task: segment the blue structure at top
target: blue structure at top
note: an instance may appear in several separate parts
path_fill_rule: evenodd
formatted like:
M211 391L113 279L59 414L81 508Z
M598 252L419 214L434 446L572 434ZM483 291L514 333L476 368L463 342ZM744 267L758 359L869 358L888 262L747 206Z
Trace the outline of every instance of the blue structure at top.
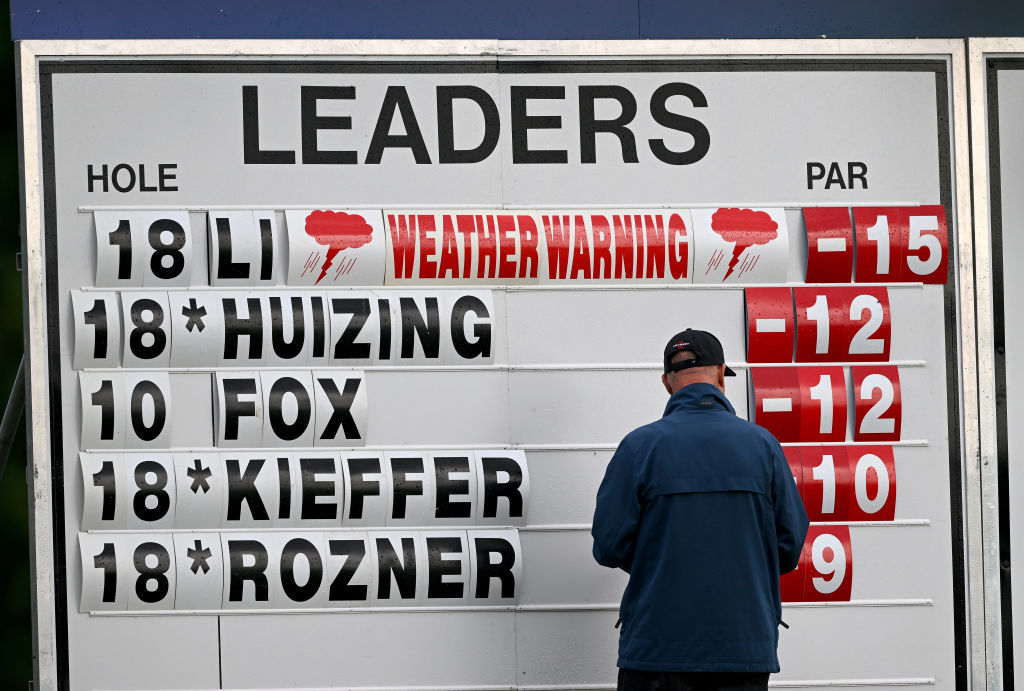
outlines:
M232 0L177 0L170 2L127 0L10 0L12 39L368 39L670 39L767 38L920 38L1024 35L1024 10L1019 0L846 0L504 0Z

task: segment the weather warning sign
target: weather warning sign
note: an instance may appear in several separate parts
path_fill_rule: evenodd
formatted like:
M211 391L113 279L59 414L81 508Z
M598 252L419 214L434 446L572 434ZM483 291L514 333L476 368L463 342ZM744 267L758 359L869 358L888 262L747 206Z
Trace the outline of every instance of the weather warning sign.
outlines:
M314 270L319 266L319 274L314 284L319 284L327 275L333 264L334 259L341 251L360 248L371 241L374 229L358 214L318 210L310 213L305 220L305 233L325 248L321 264L321 253L317 252L310 256L304 266L303 276L307 270ZM358 257L352 256L342 261L334 268L333 275L335 282L342 274L349 274L355 265Z
M288 236L288 285L300 286L366 285L379 283L383 270L385 236L380 211L367 213L322 209L287 210L285 214Z
M785 279L789 248L789 240L784 211L779 209L720 208L718 209L693 209L695 245L695 283L736 283L781 282Z

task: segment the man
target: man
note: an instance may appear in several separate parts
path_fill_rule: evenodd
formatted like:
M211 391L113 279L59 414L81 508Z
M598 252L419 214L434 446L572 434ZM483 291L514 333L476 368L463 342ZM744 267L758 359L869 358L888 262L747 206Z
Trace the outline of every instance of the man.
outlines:
M710 333L689 329L674 336L665 348L662 381L670 396L663 418L627 434L613 455L598 493L593 525L594 555L599 563L631 574L620 606L619 689L766 689L769 673L779 671L777 648L781 611L779 575L796 568L809 523L780 444L768 431L736 416L724 393L725 377L736 374L725 365L722 344Z

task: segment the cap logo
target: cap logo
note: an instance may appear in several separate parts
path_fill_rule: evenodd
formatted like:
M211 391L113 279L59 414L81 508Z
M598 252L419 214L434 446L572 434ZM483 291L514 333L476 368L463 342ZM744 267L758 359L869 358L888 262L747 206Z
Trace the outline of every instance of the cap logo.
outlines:
M678 342L673 345L673 348L680 348L689 346L689 343L685 342Z

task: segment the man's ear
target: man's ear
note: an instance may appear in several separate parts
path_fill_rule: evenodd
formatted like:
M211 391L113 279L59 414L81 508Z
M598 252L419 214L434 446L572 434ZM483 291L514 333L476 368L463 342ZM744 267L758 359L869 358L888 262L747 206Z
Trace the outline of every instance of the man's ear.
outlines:
M725 374L726 366L725 364L721 364L718 369L718 385L724 394L725 388Z
M674 393L668 381L668 374L662 374L661 377L662 382L667 392L671 395Z

